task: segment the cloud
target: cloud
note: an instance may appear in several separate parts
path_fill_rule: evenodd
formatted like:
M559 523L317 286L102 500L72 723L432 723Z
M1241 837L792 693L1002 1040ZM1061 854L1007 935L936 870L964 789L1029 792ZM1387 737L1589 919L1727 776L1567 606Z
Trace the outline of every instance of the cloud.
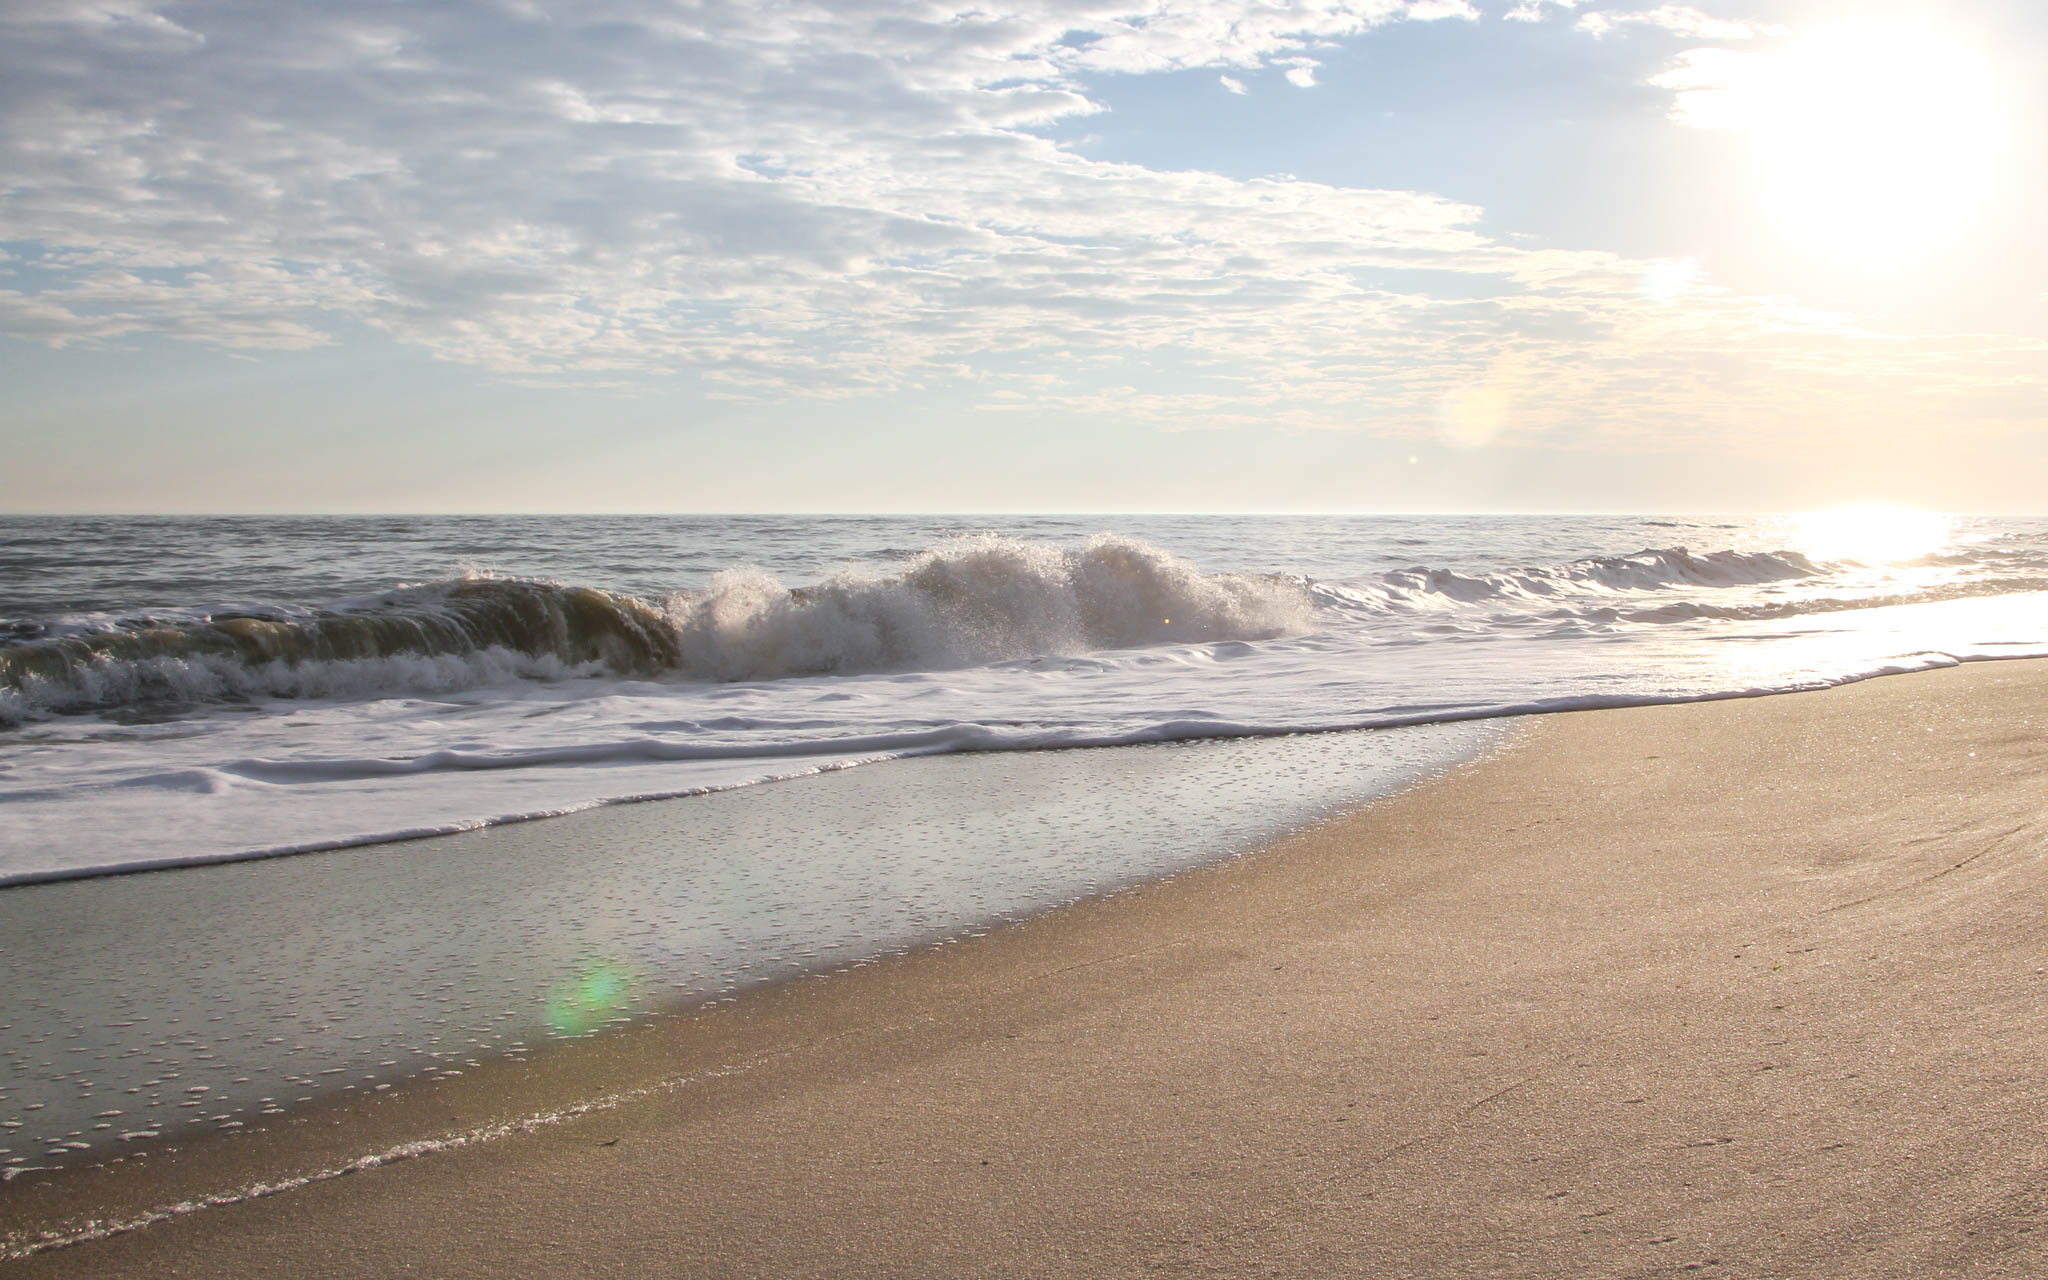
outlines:
M1772 83L1780 78L1777 58L1712 47L1684 50L1647 83L1672 92L1671 120L1679 124L1701 129L1745 129L1768 125L1767 105L1780 96Z
M1310 88L1316 84L1316 64L1312 62L1305 62L1287 69L1284 74L1289 82L1299 88Z
M1240 80L1227 75L1221 75L1218 80L1223 88L1236 95L1246 95L1248 90L1244 83Z
M175 22L139 0L32 0L0 14L0 161L10 177L0 239L41 247L37 312L75 311L77 326L18 323L12 332L92 335L154 329L229 343L298 346L331 315L360 319L449 357L509 370L706 368L727 381L876 384L898 369L972 350L974 330L998 316L958 308L1004 275L1029 299L1037 272L1090 285L1070 314L1142 311L1133 297L1175 298L1181 275L1210 268L1171 246L1187 220L1174 180L1076 160L1029 130L1097 110L1077 85L1084 72L1305 65L1302 49L1400 17L1401 0L1237 5L1032 2L956 12L920 3L832 0L800 10L610 0L546 9L536 4L179 5ZM207 284L255 267L288 281L223 312ZM129 272L131 299L112 298L102 267Z
M1540 22L1547 16L1549 8L1554 7L1568 12L1576 7L1580 0L1518 0L1514 7L1503 15L1506 20L1529 22Z
M1433 21L1454 18L1477 22L1481 16L1468 0L1412 0L1404 14L1407 19L1421 21Z
M1185 425L1233 421L1435 434L1463 387L1513 381L1510 407L1486 419L1488 440L1552 431L1632 433L1661 407L1672 432L1787 420L1784 387L1842 386L1844 396L1910 376L1921 357L1836 319L1690 282L1679 305L1644 295L1644 264L1615 255L1523 248L1480 231L1481 210L1427 193L1349 189L1284 178L1249 180L1091 160L1046 138L1041 127L1097 113L1089 77L1194 68L1275 70L1313 84L1314 50L1385 24L1455 9L1390 0L1029 0L959 9L923 0L818 0L801 7L630 0L490 1L147 5L136 0L25 0L0 11L0 243L0 333L52 344L106 342L145 332L239 348L306 347L354 324L506 377L633 384L684 373L724 395L777 401L958 383L980 398ZM1974 358L2025 369L2023 354L1982 346L1939 355L1944 375Z
M1599 38L1631 26L1645 26L1692 38L1720 40L1746 40L1777 29L1760 24L1716 18L1690 5L1666 4L1652 9L1631 11L1605 10L1587 12L1575 23L1578 29Z

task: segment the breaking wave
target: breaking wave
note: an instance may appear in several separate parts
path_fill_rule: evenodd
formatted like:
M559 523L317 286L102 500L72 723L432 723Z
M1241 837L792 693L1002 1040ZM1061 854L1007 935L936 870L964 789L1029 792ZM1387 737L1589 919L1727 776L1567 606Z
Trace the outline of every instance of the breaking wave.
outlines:
M55 712L178 705L266 697L325 697L446 691L521 678L554 679L585 675L757 681L809 675L948 669L1008 660L1162 644L1263 639L1308 631L1315 610L1302 579L1203 573L1184 560L1134 539L1100 534L1078 551L994 536L955 540L923 553L899 576L845 573L793 590L757 569L717 573L704 590L658 604L596 588L480 575L410 587L321 609L214 615L174 622L137 622L54 637L25 638L0 649L0 722Z
M0 717L118 707L147 707L263 697L322 697L449 690L518 677L552 678L599 669L634 675L673 667L679 659L677 636L661 611L639 600L590 588L512 579L474 577L405 588L335 607L289 613L218 615L175 622L147 622L17 643L0 649Z
M688 675L733 680L871 671L947 669L1001 661L1165 644L1268 639L1312 630L1314 607L1303 579L1200 572L1188 562L1133 538L1099 534L1079 551L992 536L959 540L919 556L902 576L884 578L848 572L793 592L759 570L732 570L714 576L703 593L671 603Z
M735 682L826 675L934 671L1155 646L1259 641L1352 627L1488 637L1542 627L1568 631L1762 619L2048 587L2039 575L1868 585L1792 550L1695 552L1677 546L1478 574L1418 565L1330 584L1295 575L1211 573L1137 538L1101 533L1077 548L993 535L948 540L913 556L899 574L848 570L793 589L759 568L732 568L664 601L541 580L476 575L407 587L325 606L81 624L55 635L17 627L0 634L0 725L76 710L146 715L184 706L274 698L359 698L441 693L520 681L588 677Z

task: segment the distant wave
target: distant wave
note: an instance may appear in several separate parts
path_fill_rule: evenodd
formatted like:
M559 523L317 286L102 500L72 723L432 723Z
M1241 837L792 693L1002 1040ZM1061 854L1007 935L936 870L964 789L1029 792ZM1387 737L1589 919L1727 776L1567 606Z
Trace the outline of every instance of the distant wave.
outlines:
M701 593L679 595L662 605L597 588L478 575L411 587L308 612L211 616L174 623L143 623L19 641L0 649L0 720L16 722L40 714L279 697L330 697L441 691L519 679L599 675L739 680L955 668L1007 660L1161 644L1264 639L1310 630L1315 609L1301 579L1202 573L1188 562L1135 539L1100 534L1079 551L990 535L948 542L919 554L901 576L842 573L813 586L790 589L758 569L720 572Z
M1797 551L1743 552L1728 550L1697 555L1682 547L1644 549L1631 555L1591 557L1553 568L1537 567L1478 577L1462 577L1446 570L1412 569L1383 575L1388 589L1413 593L1438 593L1469 601L1510 597L1551 597L1590 590L1606 592L1659 590L1679 586L1736 587L1819 577L1825 570Z
M1563 566L1478 575L1420 567L1383 573L1373 585L1344 587L1315 583L1311 589L1321 603L1347 612L1378 614L1448 611L1463 606L1492 606L1464 609L1452 630L1481 634L1539 624L1609 628L1623 623L1649 626L1700 621L1753 621L2048 590L2048 562L2015 557L2014 567L2037 572L1937 582L1906 589L1883 585L1853 594L1828 594L1836 566L1820 564L1794 551L1693 553L1684 548L1653 548L1627 556L1586 558ZM1673 590L1686 587L1717 589L1805 582L1818 589L1786 598L1725 600ZM1956 556L1955 563L1977 567L1982 561Z
M2025 593L2048 590L2048 577L1989 579L1948 584L1907 592L1889 592L1847 597L1816 596L1790 600L1727 605L1706 601L1683 600L1633 609L1589 610L1587 616L1603 614L1620 621L1650 623L1680 622L1699 620L1750 621Z
M1654 592L1679 587L1729 588L1819 578L1829 571L1796 551L1756 552L1720 551L1696 555L1684 547L1648 548L1630 555L1590 557L1559 566L1524 568L1488 574L1467 574L1444 568L1418 566L1381 573L1376 582L1361 586L1338 587L1318 585L1317 594L1335 607L1375 611L1433 609L1462 604L1546 602L1565 597L1593 597L1600 601L1626 593Z

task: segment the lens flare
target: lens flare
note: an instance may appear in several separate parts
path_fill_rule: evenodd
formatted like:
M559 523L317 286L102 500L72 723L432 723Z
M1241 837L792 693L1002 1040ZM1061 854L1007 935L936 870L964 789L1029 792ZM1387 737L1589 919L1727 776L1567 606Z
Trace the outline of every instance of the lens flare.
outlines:
M546 1006L546 1021L555 1033L568 1036L579 1035L601 1024L627 1001L630 984L627 972L617 964L605 963L586 968L574 977L559 983L550 991Z

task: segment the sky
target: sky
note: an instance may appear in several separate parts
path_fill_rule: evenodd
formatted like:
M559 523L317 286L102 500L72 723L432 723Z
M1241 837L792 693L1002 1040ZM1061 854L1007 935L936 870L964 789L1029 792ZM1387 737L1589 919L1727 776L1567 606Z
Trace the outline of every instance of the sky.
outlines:
M2048 7L2033 0L1838 3L1801 0L813 0L801 4L662 0L234 0L8 0L0 32L0 511L1756 511L1877 502L1996 513L2048 509Z

